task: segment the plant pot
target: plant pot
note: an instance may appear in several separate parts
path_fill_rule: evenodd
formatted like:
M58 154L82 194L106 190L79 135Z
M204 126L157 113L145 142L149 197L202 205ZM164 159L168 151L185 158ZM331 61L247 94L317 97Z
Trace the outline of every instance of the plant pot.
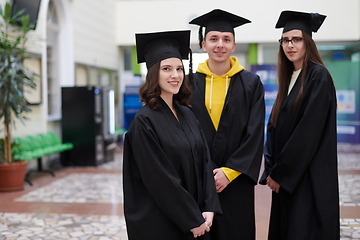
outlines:
M24 188L24 182L26 170L28 165L28 164L27 160L23 162L18 162L12 163L0 164L0 191L12 191L23 190Z

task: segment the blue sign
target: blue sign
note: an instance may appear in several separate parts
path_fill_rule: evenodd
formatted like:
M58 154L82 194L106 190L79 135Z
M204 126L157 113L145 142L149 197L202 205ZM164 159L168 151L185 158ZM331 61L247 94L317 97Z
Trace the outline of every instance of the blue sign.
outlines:
M251 71L258 75L260 78L264 87L264 96L266 112L265 113L265 128L266 128L269 118L270 114L277 95L278 87L277 80L276 65L252 65L251 67Z

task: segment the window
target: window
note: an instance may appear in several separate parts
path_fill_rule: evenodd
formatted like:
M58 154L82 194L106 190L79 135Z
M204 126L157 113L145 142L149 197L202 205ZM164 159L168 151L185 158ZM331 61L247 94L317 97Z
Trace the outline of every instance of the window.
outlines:
M61 98L59 74L59 34L60 28L59 24L58 17L55 6L52 0L49 1L47 20L47 85L48 115L48 119L56 119L60 118L61 108Z
M36 89L28 88L30 87L25 87L25 92L24 90L25 97L29 104L34 105L43 103L42 102L42 94L41 67L41 57L37 55L32 54L29 58L25 59L24 62L25 67L29 69L36 74L35 81L36 85Z

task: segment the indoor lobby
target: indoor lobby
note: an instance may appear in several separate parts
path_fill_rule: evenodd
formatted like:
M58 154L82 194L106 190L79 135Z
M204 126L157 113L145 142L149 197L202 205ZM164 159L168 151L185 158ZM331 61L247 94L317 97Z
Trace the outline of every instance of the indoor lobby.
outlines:
M46 172L40 173L34 173L29 176L32 186L25 182L23 191L0 192L0 240L19 239L23 240L38 239L74 239L105 240L109 239L122 240L127 240L125 221L123 214L122 179L122 147L120 144L113 160L95 167L66 167L58 166L53 168L54 176ZM360 240L360 145L339 144L338 149L339 164L340 212L341 240L349 239ZM266 240L271 202L271 192L267 186L257 185L255 189L256 208L257 240Z

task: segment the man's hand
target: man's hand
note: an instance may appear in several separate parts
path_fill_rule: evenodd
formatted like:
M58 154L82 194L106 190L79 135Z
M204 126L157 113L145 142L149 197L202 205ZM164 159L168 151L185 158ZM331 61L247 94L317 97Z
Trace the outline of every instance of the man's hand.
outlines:
M280 185L269 176L266 178L267 182L266 182L269 187L271 190L277 192L275 193L279 193Z
M221 168L217 168L213 170L214 178L215 182L216 190L218 193L222 192L225 188L230 182L228 178L226 176Z

